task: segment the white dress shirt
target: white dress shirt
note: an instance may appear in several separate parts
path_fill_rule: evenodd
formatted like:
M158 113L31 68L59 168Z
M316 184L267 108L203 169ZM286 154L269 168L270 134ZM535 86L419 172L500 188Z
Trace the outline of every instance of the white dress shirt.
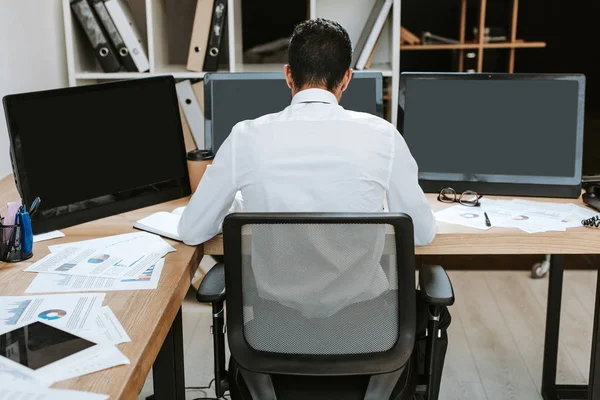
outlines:
M178 227L179 236L188 245L200 244L220 233L225 216L230 212L237 194L238 202L243 198L243 210L252 212L382 212L385 197L389 211L407 213L413 220L415 245L426 245L432 241L436 232L434 215L418 182L418 167L403 138L392 124L381 118L365 113L349 111L342 108L333 93L318 89L308 89L297 93L289 106L280 112L236 124L209 166L183 214ZM374 288L369 297L374 297L387 288L384 274L377 272L369 279L364 276L364 265L356 265L343 271L345 284L364 292L369 285ZM285 299L286 282L277 282L278 288L264 284L263 290L272 294L281 302L292 306L304 295L295 287L289 299ZM339 297L331 299L331 305L336 309L356 300L347 289L340 288ZM330 282L321 282L322 290L333 290L337 277ZM312 290L310 285L305 285L307 299ZM265 282L257 278L257 284L261 285ZM316 304L312 314L318 312Z

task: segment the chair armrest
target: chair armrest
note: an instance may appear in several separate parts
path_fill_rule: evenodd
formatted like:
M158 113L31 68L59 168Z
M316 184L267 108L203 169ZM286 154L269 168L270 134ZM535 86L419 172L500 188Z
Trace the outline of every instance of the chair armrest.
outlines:
M223 302L226 297L224 263L217 263L210 269L200 284L196 297L198 301L204 303Z
M419 271L419 284L423 300L430 305L445 306L451 306L454 302L454 294L452 285L448 276L443 268L438 265L422 265Z

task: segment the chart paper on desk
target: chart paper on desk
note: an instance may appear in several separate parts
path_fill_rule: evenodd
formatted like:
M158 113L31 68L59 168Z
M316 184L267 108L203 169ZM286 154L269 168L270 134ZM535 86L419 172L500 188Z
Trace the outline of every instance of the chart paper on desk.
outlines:
M484 214L482 210L476 207L471 207L458 205L456 206L450 207L436 213L435 216L436 220L442 222L460 225L483 230L491 229L486 226Z
M33 381L26 379L16 379L7 375L2 375L0 369L0 400L104 400L108 399L109 395L100 394L71 390L53 389L41 384L37 384Z
M540 202L516 199L512 200L503 200L481 199L481 207L467 207L459 205L451 207L436 213L436 220L481 229L486 229L484 222L483 213L487 213L493 227L517 228L528 233L537 233L551 231L564 231L569 228L581 226L581 221L594 215L594 212L571 203L560 203Z
M75 331L89 329L104 301L105 293L99 293L81 294L72 294L37 295L23 296L6 296L0 297L0 334L36 321L41 321L66 330Z
M14 386L2 386L0 389L0 400L105 400L109 398L109 396L101 394L90 393L78 391L65 390L42 388L36 388L29 386L16 387Z
M24 366L15 361L0 356L0 378L7 382L11 382L15 385L25 381L29 386L48 387L57 382L89 374L106 369L121 365L130 364L130 360L114 345L98 344L34 370Z
M22 365L12 361L4 357L0 356L0 387L4 386L8 387L12 385L19 385L24 384L35 387L50 387L54 382L47 380L45 380L41 377L36 376L34 371Z
M130 364L130 361L116 346L100 344L84 350L35 371L36 376L45 381L57 382L89 374L109 368L121 365Z
M156 252L165 248L170 252L176 250L160 237L160 236L146 232L131 233L111 236L83 241L48 246L49 252L56 252L67 247L92 248L105 250L110 254L126 254L134 252Z
M25 293L55 293L105 291L138 290L149 290L157 288L164 265L164 257L137 276L123 279L89 276L84 276L57 274L47 274L43 273L37 274L30 285L25 291Z
M126 342L130 342L131 340L120 322L112 311L109 306L103 306L99 311L94 321L93 326L87 327L90 329L81 331L81 332L95 341L95 342L105 344L115 345Z
M169 252L170 246L165 242L162 247L152 252L142 252L132 251L126 254L122 252L118 253L102 249L69 247L63 248L44 257L27 268L24 272L50 273L68 275L93 276L110 278L127 279L136 278L150 267L154 265Z

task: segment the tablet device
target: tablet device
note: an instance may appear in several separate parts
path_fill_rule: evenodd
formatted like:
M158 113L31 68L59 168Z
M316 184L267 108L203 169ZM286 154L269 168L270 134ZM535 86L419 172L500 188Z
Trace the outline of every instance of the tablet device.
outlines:
M44 323L40 322L35 322L0 335L0 356L4 357L31 369L36 370L57 361L93 346L97 344Z

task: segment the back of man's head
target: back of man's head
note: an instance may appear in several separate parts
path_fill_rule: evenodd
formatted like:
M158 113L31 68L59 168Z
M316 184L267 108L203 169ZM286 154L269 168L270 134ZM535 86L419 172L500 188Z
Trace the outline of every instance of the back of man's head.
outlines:
M347 32L340 24L330 20L318 18L306 21L296 26L290 41L288 51L288 62L295 87L299 90L309 87L323 87L332 91L342 83L345 73L350 69L352 58L352 48L351 41Z

